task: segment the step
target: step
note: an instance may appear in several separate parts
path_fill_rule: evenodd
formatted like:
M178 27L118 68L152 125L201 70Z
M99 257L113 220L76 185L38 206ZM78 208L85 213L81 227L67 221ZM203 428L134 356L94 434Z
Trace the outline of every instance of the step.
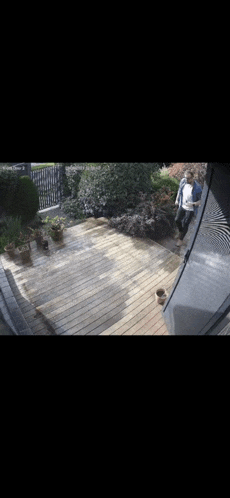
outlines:
M0 289L0 318L1 324L3 321L3 324L13 333L11 334L17 335L17 332L12 321L6 305L6 303L2 293Z
M0 287L1 295L6 312L7 316L9 316L17 335L31 335L32 333L21 311L15 298L10 285L6 276L2 262L0 256Z

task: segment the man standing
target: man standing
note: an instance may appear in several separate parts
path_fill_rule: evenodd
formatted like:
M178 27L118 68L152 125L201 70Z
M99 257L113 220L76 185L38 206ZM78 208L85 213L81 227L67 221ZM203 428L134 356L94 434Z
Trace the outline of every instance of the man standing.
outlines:
M195 179L194 181L194 175L192 171L188 170L185 173L185 177L181 180L175 204L179 206L175 220L177 226L179 230L179 239L176 245L179 247L183 245L183 240L188 230L189 225L194 215L197 215L198 208L201 204L202 187L200 185Z

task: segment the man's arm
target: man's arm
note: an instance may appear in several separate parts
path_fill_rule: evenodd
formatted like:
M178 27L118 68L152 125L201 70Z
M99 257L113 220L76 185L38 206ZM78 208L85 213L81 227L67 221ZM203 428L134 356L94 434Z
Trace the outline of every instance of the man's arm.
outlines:
M200 200L196 202L191 203L195 206L200 206L201 204L201 200Z
M181 185L183 180L183 178L180 182L178 191L176 199L175 204L179 204L179 195L181 187Z
M197 201L192 204L195 206L200 206L201 204L201 200L202 192L198 192L196 195L197 200L198 199Z

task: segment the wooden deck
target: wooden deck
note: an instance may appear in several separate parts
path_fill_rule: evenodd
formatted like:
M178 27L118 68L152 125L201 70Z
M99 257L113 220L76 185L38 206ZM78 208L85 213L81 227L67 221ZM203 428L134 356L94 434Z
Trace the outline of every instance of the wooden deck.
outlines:
M18 255L13 261L6 255L2 255L2 263L16 300L26 320L34 335L54 334L65 335L167 335L167 329L161 314L162 307L155 302L155 290L163 285L170 293L182 259L163 247L149 239L145 240L120 233L108 227L104 220L88 219L86 222L66 230L62 244L49 240L49 251L38 250L35 241L31 245L31 263L22 264Z

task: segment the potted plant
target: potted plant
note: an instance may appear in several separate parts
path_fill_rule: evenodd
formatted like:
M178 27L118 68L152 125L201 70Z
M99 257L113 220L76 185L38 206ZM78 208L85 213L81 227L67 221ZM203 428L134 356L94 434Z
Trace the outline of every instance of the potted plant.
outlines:
M15 245L12 241L12 243L8 243L5 247L4 249L7 254L12 258L15 256L15 252L14 254L15 249Z
M42 232L42 230L36 229L34 229L30 227L28 227L31 231L32 232L31 237L32 235L33 240L35 240L37 244L37 246L41 246L42 244L43 237Z
M59 218L57 215L56 217L52 219L47 216L48 217L44 220L46 224L49 224L47 231L54 241L58 241L62 240L64 228L64 222L66 218Z
M20 231L20 235L18 241L18 247L19 253L21 257L22 261L27 262L25 261L29 261L30 257L30 253L31 249L30 244L30 240L27 235L23 235Z

